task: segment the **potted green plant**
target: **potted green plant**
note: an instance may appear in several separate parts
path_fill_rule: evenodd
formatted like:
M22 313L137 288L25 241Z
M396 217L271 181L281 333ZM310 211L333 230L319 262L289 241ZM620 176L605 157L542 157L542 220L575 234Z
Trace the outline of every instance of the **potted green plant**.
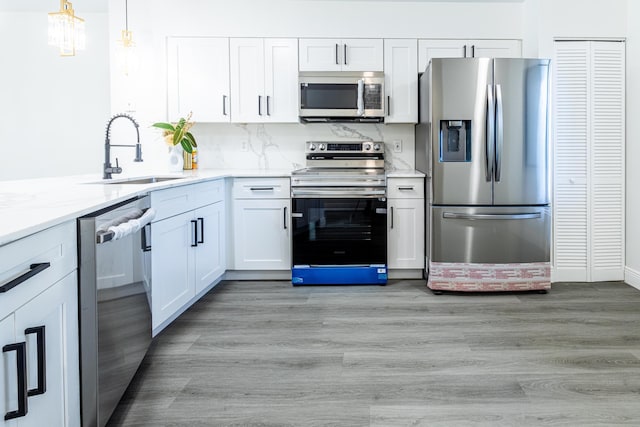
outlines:
M191 111L186 118L180 118L177 123L173 124L164 122L158 122L153 124L152 126L163 130L163 136L169 145L174 146L180 144L185 152L191 154L197 146L195 138L189 131L194 124L191 120L192 115Z

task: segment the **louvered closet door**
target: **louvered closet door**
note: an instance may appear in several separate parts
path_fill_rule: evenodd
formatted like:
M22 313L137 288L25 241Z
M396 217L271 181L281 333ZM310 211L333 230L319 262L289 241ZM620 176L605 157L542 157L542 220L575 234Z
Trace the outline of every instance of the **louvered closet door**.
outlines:
M624 227L625 216L624 195L625 170L624 153L625 131L625 45L620 42L591 42L590 67L592 71L591 86L591 125L590 188L591 192L590 215L591 246L590 259L591 281L624 280L624 238L625 234Z
M562 41L555 44L554 77L554 216L554 281L581 281L622 280L624 275L624 73L624 42Z

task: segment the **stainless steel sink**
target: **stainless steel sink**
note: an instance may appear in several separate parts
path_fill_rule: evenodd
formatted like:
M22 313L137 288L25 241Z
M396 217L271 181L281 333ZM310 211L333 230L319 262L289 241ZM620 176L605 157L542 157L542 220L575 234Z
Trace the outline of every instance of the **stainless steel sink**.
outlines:
M170 176L151 176L145 177L126 179L116 180L106 180L91 182L91 184L106 184L111 185L132 184L136 185L145 184L150 184L162 182L169 181L184 179L186 177Z

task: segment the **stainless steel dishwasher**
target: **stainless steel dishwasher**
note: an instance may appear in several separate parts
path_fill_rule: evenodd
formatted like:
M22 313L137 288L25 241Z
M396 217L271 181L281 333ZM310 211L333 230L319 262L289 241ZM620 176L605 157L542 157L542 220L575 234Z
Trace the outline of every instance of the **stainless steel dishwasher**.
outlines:
M78 219L79 253L79 293L81 405L82 426L87 427L102 427L106 424L139 366L151 341L151 312L150 289L151 283L150 222L154 215L147 195L126 201Z

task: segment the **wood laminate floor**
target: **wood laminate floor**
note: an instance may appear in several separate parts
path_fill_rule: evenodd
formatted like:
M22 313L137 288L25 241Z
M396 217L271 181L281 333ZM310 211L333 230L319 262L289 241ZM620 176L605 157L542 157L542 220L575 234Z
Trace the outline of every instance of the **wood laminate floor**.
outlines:
M386 286L293 287L287 282L223 282L158 336L108 426L327 426L456 426L460 425L513 426L542 425L581 426L640 425L640 291L622 283L554 284L549 294L517 294L433 295L422 281L393 281Z

